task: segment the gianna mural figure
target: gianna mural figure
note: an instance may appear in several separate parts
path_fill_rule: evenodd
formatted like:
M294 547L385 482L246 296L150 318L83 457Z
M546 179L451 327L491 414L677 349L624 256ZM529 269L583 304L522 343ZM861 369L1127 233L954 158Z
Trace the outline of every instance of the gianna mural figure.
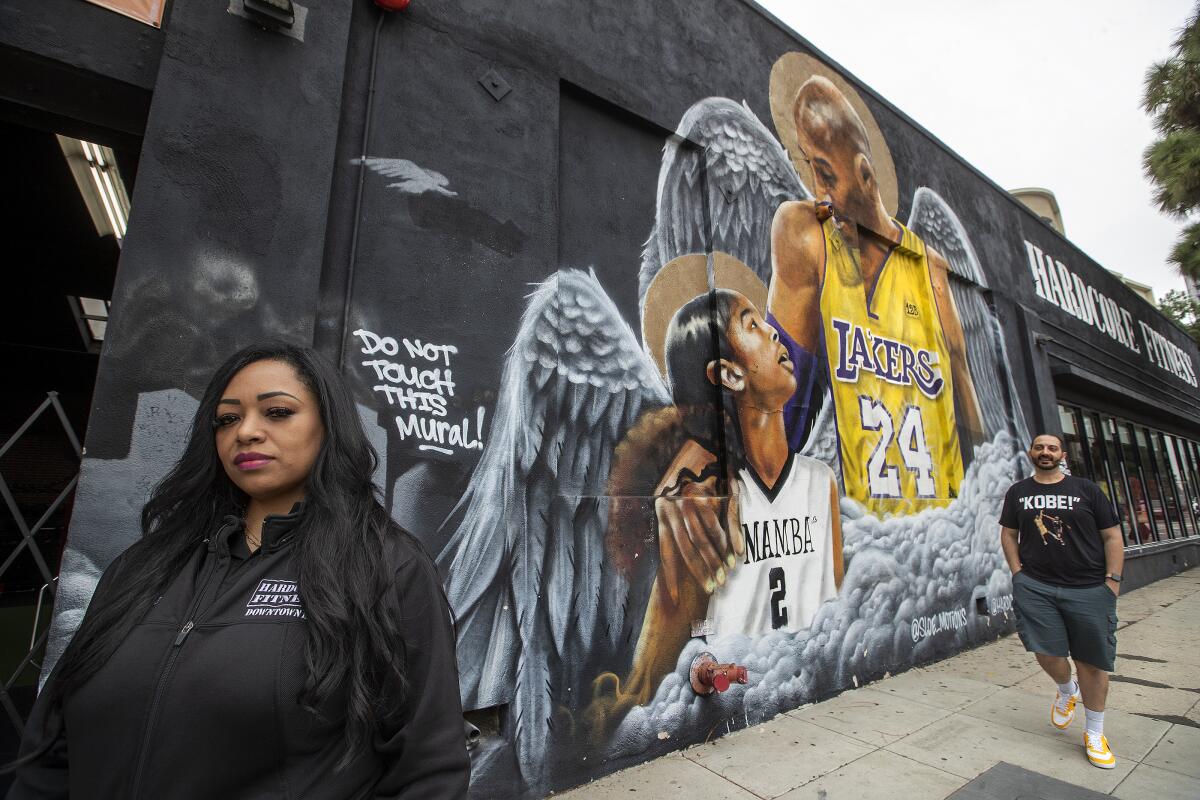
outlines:
M820 603L833 597L843 574L837 484L832 470L822 462L797 454L789 447L781 411L797 386L793 363L778 334L747 297L727 288L694 298L677 312L667 335L666 356L669 386L676 407L708 411L712 423L709 433L730 422L734 435L729 438L731 470L737 478L728 482L735 499L732 522L740 533L744 558L708 600L687 622L704 621L699 627L718 636L733 633L754 636L778 629L796 631L807 627ZM714 386L718 389L723 420L714 413Z
M779 630L794 632L808 627L821 604L835 596L844 576L837 478L826 463L796 453L789 445L782 408L794 396L797 380L791 358L779 335L746 296L726 288L694 297L675 313L665 337L665 362L675 413L647 415L618 450L613 474L624 474L627 461L641 463L649 456L637 442L656 442L679 435L669 429L686 428L686 435L716 453L727 429L728 463L725 468L712 456L696 480L704 481L715 475L717 495L731 495L726 517L735 557L718 566L717 586L708 579L675 580L683 560L660 530L660 579L655 580L628 682L623 688L612 674L597 678L590 721L599 731L608 727L632 706L647 703L665 674L675 670L680 651L692 636L707 635L713 642L730 635L757 636ZM659 487L659 504L704 502L674 487ZM611 518L618 535L630 535L616 514ZM705 560L714 560L713 548L702 542Z

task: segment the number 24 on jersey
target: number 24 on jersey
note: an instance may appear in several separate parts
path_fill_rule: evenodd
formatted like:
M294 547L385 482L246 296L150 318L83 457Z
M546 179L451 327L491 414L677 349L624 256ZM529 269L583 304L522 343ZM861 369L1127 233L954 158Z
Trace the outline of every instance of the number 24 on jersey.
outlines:
M892 415L883 403L866 396L859 396L860 422L864 430L879 432L880 437L867 463L868 488L872 497L897 498L903 497L899 467L888 461L888 452L894 439L905 469L914 474L918 497L931 498L935 496L936 488L933 473L933 459L927 446L921 410L918 406L906 406L898 430Z

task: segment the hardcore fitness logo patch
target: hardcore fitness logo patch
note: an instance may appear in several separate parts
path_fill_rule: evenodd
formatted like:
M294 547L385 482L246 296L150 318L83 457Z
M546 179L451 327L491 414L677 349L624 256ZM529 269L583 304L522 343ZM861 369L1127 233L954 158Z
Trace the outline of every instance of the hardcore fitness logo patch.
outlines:
M270 616L275 617L279 616L305 618L297 588L296 582L285 580L263 579L247 604L245 616L250 617Z

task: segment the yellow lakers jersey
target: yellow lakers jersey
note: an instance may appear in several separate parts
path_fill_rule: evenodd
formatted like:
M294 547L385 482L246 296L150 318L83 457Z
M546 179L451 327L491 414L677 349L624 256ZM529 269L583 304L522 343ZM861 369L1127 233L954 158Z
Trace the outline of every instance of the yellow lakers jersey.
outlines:
M839 437L845 492L879 514L907 514L932 505L944 505L956 496L964 474L955 420L950 359L933 292L924 242L902 225L902 242L891 251L872 286L865 285L857 251L850 249L831 218L823 226L827 254L820 300L824 335Z

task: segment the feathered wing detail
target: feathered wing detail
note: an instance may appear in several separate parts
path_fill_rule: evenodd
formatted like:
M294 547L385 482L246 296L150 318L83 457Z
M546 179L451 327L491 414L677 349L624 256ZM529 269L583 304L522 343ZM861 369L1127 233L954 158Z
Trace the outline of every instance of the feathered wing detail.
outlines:
M932 246L945 257L953 274L984 289L988 286L980 261L959 218L946 202L933 190L928 187L919 187L914 195L908 225L928 246Z
M643 305L647 289L660 268L678 256L715 250L727 252L751 267L767 285L771 275L770 230L776 208L787 200L811 199L811 194L801 181L783 147L745 103L739 104L727 98L710 97L693 104L683 116L675 133L665 142L658 184L655 224L645 245L639 277L639 303Z
M967 347L967 361L978 398L985 431L989 438L1002 430L1012 433L1021 441L1027 441L1027 431L1010 371L999 321L985 294L988 284L980 261L963 225L955 213L937 193L928 187L919 187L914 196L908 226L916 235L944 256L953 275L950 281L951 292L961 320Z
M615 569L605 569L606 491L611 455L640 412L669 403L669 396L657 370L592 273L563 269L538 286L530 297L515 342L507 354L491 436L464 495L447 523L457 527L437 560L458 622L460 678L465 707L477 708L510 703L516 728L517 760L523 770L542 770L554 714L567 697L581 697L584 671L602 648L613 648L624 621L628 581ZM543 782L543 774L523 775L533 787Z
M800 454L823 462L832 469L840 482L841 476L840 443L838 436L834 402L830 392L826 389L822 394L822 401L817 411L812 431L800 450Z
M422 167L407 159L372 157L354 158L351 163L364 165L373 171L386 177L400 179L395 182L388 184L388 188L395 188L404 193L417 195L429 192L450 196L456 196L457 192L448 189L448 179L440 173Z

